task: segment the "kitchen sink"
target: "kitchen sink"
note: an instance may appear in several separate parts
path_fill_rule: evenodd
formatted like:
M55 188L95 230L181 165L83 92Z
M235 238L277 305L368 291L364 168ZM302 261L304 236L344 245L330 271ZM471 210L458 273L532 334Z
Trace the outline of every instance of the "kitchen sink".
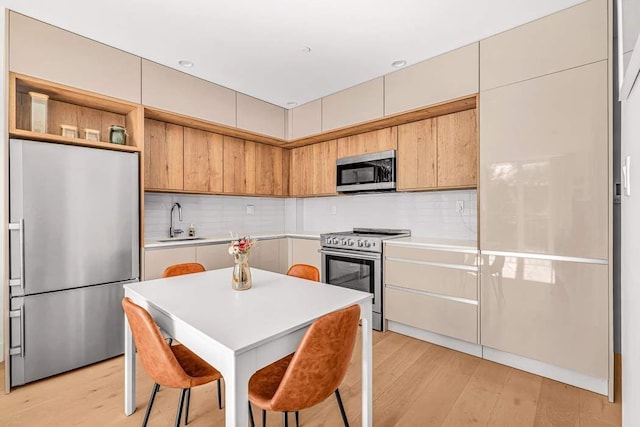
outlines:
M203 240L206 238L202 237L190 237L186 236L188 237L178 237L162 239L159 239L158 242L167 242L186 241L190 241Z

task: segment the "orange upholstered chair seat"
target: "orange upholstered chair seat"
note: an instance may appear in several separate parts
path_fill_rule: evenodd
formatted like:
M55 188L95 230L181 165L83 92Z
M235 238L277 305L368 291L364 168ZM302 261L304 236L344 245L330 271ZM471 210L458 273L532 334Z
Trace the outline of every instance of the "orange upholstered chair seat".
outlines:
M184 263L170 266L165 269L162 276L163 278L176 276L188 274L197 273L206 271L202 265L198 263Z

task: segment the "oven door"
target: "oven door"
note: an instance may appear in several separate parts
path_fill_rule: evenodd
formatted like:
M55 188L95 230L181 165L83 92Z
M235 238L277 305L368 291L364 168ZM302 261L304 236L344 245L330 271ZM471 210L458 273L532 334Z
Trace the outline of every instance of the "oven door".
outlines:
M382 258L381 254L373 253L364 253L352 251L344 251L324 248L319 251L322 255L321 281L325 283L371 293L374 295L373 302L373 312L381 313L382 305L382 288L381 265Z

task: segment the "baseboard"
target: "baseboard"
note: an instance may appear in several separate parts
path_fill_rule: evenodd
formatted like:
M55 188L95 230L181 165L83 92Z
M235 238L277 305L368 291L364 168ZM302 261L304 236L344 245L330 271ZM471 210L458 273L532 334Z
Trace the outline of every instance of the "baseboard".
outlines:
M387 322L387 330L395 332L438 345L478 357L482 357L482 346L480 345L460 340L450 337L427 331L400 323L389 320Z
M498 363L512 367L551 379L591 391L606 396L608 395L608 382L606 378L599 378L580 373L575 371L542 362L491 348L483 346L483 358Z

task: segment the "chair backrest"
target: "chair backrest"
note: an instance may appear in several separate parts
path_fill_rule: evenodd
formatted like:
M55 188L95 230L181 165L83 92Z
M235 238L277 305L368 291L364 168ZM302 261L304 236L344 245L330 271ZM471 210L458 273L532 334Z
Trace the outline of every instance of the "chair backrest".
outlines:
M287 275L314 281L320 281L320 273L318 269L314 266L309 265L305 264L293 264L287 272Z
M360 308L357 304L343 309L330 313L316 320L306 332L297 349L277 390L271 400L272 410L283 411L301 410L315 405L326 399L338 388L346 373L353 353L360 317Z
M184 388L189 383L190 379L181 366L162 335L157 325L149 313L143 308L135 304L130 298L126 297L121 302L130 326L141 364L153 381L163 386L177 388Z
M163 278L177 276L186 274L197 273L206 271L202 265L198 263L184 263L170 266L165 269L162 276Z

